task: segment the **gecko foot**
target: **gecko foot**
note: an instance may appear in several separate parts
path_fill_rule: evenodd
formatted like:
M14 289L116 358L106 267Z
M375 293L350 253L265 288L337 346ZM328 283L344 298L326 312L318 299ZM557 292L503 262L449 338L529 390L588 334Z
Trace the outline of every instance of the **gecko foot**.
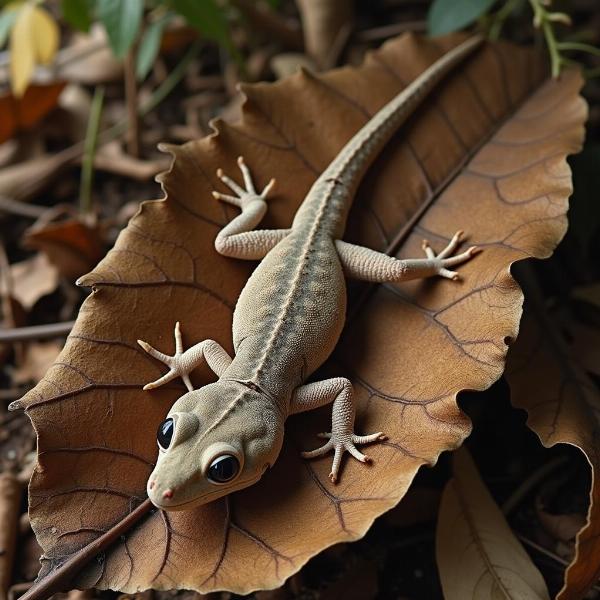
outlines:
M184 353L180 327L180 323L176 322L174 331L176 351L172 357L157 350L143 340L137 340L138 344L151 356L169 366L169 371L163 376L156 380L145 385L142 390L150 390L158 387L180 376L189 391L193 391L193 387L188 374L193 370L197 363L196 357L189 355L189 350Z
M318 434L318 437L329 440L323 446L311 451L302 452L301 456L308 459L315 458L327 454L330 450L334 450L334 457L331 471L329 475L330 480L335 484L338 480L338 476L343 454L347 451L356 459L361 462L366 463L372 461L369 457L363 454L356 448L356 444L365 444L373 442L386 440L388 438L382 432L361 436L351 433L335 433L324 433Z
M427 240L423 240L422 247L428 259L434 260L438 263L437 270L437 274L448 279L456 281L460 277L458 272L448 269L450 267L456 266L465 262L482 250L476 246L472 246L462 253L452 256L453 253L461 241L464 234L462 230L459 229L448 244L437 256Z
M221 180L235 195L224 194L216 191L211 192L216 199L224 201L240 208L243 210L253 203L257 202L264 203L267 196L275 183L275 179L271 179L262 192L258 193L255 188L252 176L249 169L245 163L243 157L239 156L237 160L238 165L242 173L244 181L245 189L229 177L220 169L217 170L217 175Z

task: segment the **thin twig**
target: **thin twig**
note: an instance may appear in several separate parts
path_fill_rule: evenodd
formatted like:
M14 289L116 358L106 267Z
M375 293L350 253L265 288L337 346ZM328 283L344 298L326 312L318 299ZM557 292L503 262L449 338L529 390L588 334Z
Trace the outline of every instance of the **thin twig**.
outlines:
M58 567L43 578L35 582L31 589L22 596L20 600L43 600L49 598L52 594L69 589L75 576L81 572L84 567L118 540L152 510L153 506L149 499L145 499L141 504L109 530L73 554Z
M555 553L540 545L535 542L522 534L517 532L516 535L524 544L529 546L538 552L544 555L565 567L568 567L570 563ZM600 586L596 584L591 586L590 588L600 593Z
M12 388L8 389L0 389L0 402L11 402L23 396L24 394L24 390L20 388ZM5 427L8 422L16 417L20 413L13 413L10 415L5 417L1 422L2 427Z
M298 22L286 18L277 12L266 7L252 0L233 0L233 4L237 6L245 16L251 23L254 30L258 30L264 33L271 39L276 39L288 50L300 51L303 47L303 41L302 32Z
M45 207L25 203L14 200L5 196L0 195L0 211L20 216L36 219L40 217L48 209Z
M68 335L74 326L75 321L69 321L65 322L6 329L0 329L0 343L16 342L29 340L48 339L48 338L61 337Z
M61 49L50 67L37 65L34 75L34 79L37 73L43 74L46 79L48 73L56 74L61 68L71 63L75 63L79 61L87 58L91 55L103 50L107 49L107 43L103 38L90 43L85 49L77 46L72 46ZM8 67L10 63L10 51L0 52L0 71Z
M501 508L504 514L507 515L511 513L533 489L553 471L567 462L567 457L562 456L554 459L543 465L533 473L518 486L504 503Z
M569 565L569 562L546 548L529 539L529 538L518 532L517 531L516 535L524 544L529 546L544 555L548 557L557 562L565 567Z
M364 43L375 42L399 35L406 32L423 32L427 31L427 22L422 20L420 21L407 21L359 31L354 34L353 39L358 42Z

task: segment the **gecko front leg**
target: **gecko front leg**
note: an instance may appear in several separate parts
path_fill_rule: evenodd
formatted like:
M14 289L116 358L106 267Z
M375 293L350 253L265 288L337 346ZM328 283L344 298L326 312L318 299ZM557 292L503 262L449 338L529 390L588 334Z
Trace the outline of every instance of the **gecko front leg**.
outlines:
M138 344L151 356L167 365L170 369L167 373L158 379L145 385L142 389L147 390L156 388L180 376L188 390L193 392L193 388L189 375L193 369L200 365L204 360L217 376L221 375L233 360L220 344L212 340L205 340L184 351L180 327L180 323L176 321L174 334L176 351L172 357L157 350L145 341L137 340Z
M216 199L221 200L240 208L242 212L220 231L215 240L215 249L222 255L235 258L250 260L260 260L280 241L288 235L290 229L268 230L252 230L263 218L267 210L266 199L276 180L272 178L261 193L257 192L249 169L241 155L237 161L243 177L245 188L243 188L219 169L216 174L226 186L236 195L225 194L213 190L213 195Z
M347 378L334 378L301 386L294 393L291 403L291 410L292 414L303 412L317 408L333 401L332 414L332 431L317 436L329 440L322 446L314 450L300 453L302 457L310 459L324 455L333 449L334 455L332 467L329 477L333 483L337 482L342 456L347 451L356 459L363 463L371 461L369 457L361 453L355 446L359 445L384 440L388 438L381 432L361 436L354 433L355 408L353 396L353 386Z

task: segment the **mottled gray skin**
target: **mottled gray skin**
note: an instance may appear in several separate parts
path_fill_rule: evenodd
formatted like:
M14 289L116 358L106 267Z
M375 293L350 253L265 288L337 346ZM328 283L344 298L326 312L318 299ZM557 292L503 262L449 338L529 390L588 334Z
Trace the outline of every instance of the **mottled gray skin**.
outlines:
M236 195L232 196L216 192L215 197L238 206L243 212L219 233L214 245L219 253L235 258L262 260L249 279L238 300L233 317L234 358L229 357L221 346L209 339L183 351L178 324L176 330L177 351L173 357L166 356L144 342L139 342L149 353L169 365L169 373L144 388L151 389L180 376L191 391L175 402L168 415L176 420L174 436L167 450L162 450L148 484L148 495L156 506L170 511L200 505L255 483L276 460L283 443L285 419L290 415L333 402L331 433L321 435L328 440L321 448L302 454L309 459L334 450L334 460L330 478L336 482L343 454L346 450L363 463L369 460L355 446L384 439L382 432L361 436L354 434L354 408L351 383L344 377L310 384L303 383L331 354L343 330L346 308L346 276L372 281L400 281L436 275L456 280L459 274L447 268L467 261L478 250L474 247L458 255L453 255L463 232L459 232L438 256L424 242L425 259L401 260L341 241L351 203L363 175L388 140L443 75L475 49L482 40L473 37L438 60L399 95L386 105L352 138L313 185L288 230L253 230L266 213L266 196L273 182L260 194L255 191L250 173L242 158L238 160L244 178L245 190L219 171L219 177ZM239 474L227 483L216 483L208 477L208 468L218 456L233 455L240 464ZM217 382L193 391L189 378L190 371L204 359L219 377Z

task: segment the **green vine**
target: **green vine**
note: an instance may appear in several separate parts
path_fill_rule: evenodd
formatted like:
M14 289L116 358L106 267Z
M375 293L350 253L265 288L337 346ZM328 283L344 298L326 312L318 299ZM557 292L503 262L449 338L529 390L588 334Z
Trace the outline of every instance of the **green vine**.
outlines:
M571 19L568 14L560 12L551 12L549 8L551 4L551 0L528 0L534 13L533 26L542 31L550 56L552 77L558 77L560 73L561 67L567 64L567 59L561 53L561 49L568 49L566 48L561 48L561 44L557 40L554 28L554 23L561 23L568 26L572 24Z
M552 76L558 77L562 68L566 66L581 66L578 62L566 56L564 52L582 52L600 57L600 49L592 45L576 41L559 41L555 29L556 24L571 26L572 22L570 17L567 13L549 10L553 0L507 0L494 14L480 17L480 25L487 29L488 38L493 41L497 40L501 37L502 30L507 20L528 3L533 13L533 24L536 29L541 31L549 53ZM586 70L585 74L588 78L600 76L600 67Z

